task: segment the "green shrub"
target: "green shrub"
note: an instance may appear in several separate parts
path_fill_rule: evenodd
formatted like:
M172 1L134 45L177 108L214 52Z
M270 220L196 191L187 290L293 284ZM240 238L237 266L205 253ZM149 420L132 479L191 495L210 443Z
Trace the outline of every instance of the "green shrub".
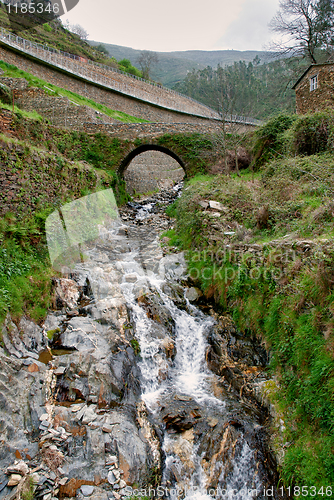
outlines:
M0 238L1 242L0 257L0 325L9 312L14 319L19 319L23 314L27 315L38 323L45 318L51 299L51 281L52 271L44 238L44 228L40 229L41 220L32 219L20 222L9 216L0 220Z
M327 151L332 152L334 151L334 114L330 112L319 112L312 114L299 117L294 126L294 150L297 155L312 155Z
M122 59L122 60L118 62L119 68L121 70L130 74L134 75L138 77L142 77L142 72L138 69L132 65L131 61L127 59Z
M44 31L48 32L52 32L53 30L51 26L47 23L46 22L43 26Z
M289 130L297 118L295 115L280 115L271 119L264 125L256 130L254 137L254 142L252 154L253 154L255 166L259 166L263 164L267 161L277 156L282 154L286 146L286 140L287 136L283 134L288 130Z

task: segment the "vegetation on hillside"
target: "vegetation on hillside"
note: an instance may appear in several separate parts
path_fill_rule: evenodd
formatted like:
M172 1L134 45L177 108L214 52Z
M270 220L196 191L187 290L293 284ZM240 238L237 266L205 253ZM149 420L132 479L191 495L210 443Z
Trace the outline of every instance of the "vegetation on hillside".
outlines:
M308 487L307 498L324 498L334 480L334 428L334 272L334 208L333 199L334 163L333 158L334 114L326 112L302 117L280 116L258 130L253 139L253 154L256 159L255 171L243 170L240 176L197 176L190 179L181 197L168 212L176 217L176 228L167 234L171 243L186 251L190 274L208 299L214 299L224 314L230 314L245 335L260 335L270 350L270 371L278 380L278 389L270 396L283 416L285 453L281 474L285 485L303 485ZM219 216L213 216L212 211L203 209L199 203L206 200L218 200L223 208ZM255 249L263 248L262 257L257 256ZM249 248L240 253L245 243Z
M46 243L44 226L46 217L53 209L37 212L37 213L23 221L17 221L14 215L9 213L0 220L0 323L1 327L9 311L14 322L19 320L25 314L38 323L44 319L51 304L51 278L54 274L49 259Z
M22 30L22 25L12 25L9 21L4 5L0 1L0 26L27 40L41 44L59 50L85 58L129 73L134 75L133 71L139 72L137 76L141 76L141 72L137 68L133 69L135 67L128 68L121 63L118 63L114 57L110 57L108 52L101 43L97 48L91 45L77 34L66 28L66 24L64 26L59 18L43 25L36 26L27 30Z
M143 76L141 71L134 66L132 64L129 59L123 59L118 63L119 65L119 69L123 71L138 77L142 77Z
M75 197L90 194L92 177L101 179L93 190L113 187L118 204L121 205L130 199L126 192L124 183L114 171L125 153L126 144L103 134L88 135L84 133L59 129L49 126L41 119L36 120L34 114L24 113L19 109L13 116L12 137L1 135L1 140L11 145L11 154L9 159L2 148L0 161L4 166L12 168L14 172L41 169L34 174L27 185L22 185L20 193L23 201L14 214L8 211L0 220L0 330L8 311L16 322L24 314L39 322L43 320L51 303L51 278L54 272L51 267L46 246L45 225L46 217L59 205L71 200ZM29 200L29 212L24 202L24 198L35 183L40 184L45 172L48 176L53 168L55 180L60 178L64 184L59 191L56 204L48 200L48 189L45 189L45 197L39 197L36 192ZM89 175L83 171L79 181L75 188L76 192L71 192L67 174L71 168L80 168L78 161L83 161L93 166Z
M215 51L195 50L187 51L163 52L157 52L159 61L152 69L151 76L156 82L160 82L167 87L171 88L178 82L184 79L188 73L195 69L203 69L209 65L215 69L219 63L221 66L230 65L242 59L247 63L252 61L257 56L263 59L272 56L266 52L262 51L213 50ZM138 65L138 59L141 51L136 49L112 44L104 43L103 47L118 60L126 58L134 65ZM102 44L96 41L88 42L96 48Z
M240 61L230 66L220 67L214 69L209 66L205 69L189 72L186 78L174 86L174 89L203 103L222 113L241 115L261 119L267 119L277 115L278 110L283 113L295 113L295 91L291 88L308 64L295 58L278 60L262 64L260 58L255 58L253 62L247 63ZM324 53L320 58L325 58Z

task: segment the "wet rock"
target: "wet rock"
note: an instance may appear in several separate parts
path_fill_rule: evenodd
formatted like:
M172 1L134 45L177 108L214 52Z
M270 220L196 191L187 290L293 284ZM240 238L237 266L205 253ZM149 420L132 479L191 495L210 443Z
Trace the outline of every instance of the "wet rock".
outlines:
M182 432L191 428L202 418L202 410L198 404L190 398L186 397L186 400L182 395L180 400L178 396L175 396L162 404L161 409L161 417L166 426L167 432Z
M187 270L187 266L183 252L175 254L167 255L161 259L160 264L160 274L165 277L166 280L174 282L179 280L183 277L186 277Z
M129 274L125 276L125 281L129 283L134 283L138 280L138 276L135 274Z
M195 287L190 287L192 288L188 288L186 291L185 297L191 302L195 302L199 300L203 295L203 294L200 289L199 289Z
M156 294L149 294L145 295L141 295L138 299L138 303L144 308L146 312L148 317L154 321L160 324L165 328L169 335L174 336L175 330L175 322L168 308L164 304L163 300Z
M212 346L215 352L219 356L223 356L227 353L230 358L234 361L243 363L249 366L266 366L268 359L266 351L259 340L255 337L249 338L237 331L233 322L228 316L222 316L218 318L217 324L213 328L208 340Z
M56 303L59 308L64 308L62 307L68 308L71 310L76 309L80 295L78 284L74 280L70 279L62 278L55 278L54 281L55 285L55 289Z
M176 283L172 282L166 282L162 284L162 290L174 303L179 309L186 309L187 305L184 295L184 291L183 287Z
M202 465L207 477L207 487L216 488L220 486L226 487L226 479L233 469L237 443L241 436L241 434L233 426L221 424L215 427L213 432L204 436L199 449L202 457Z
M169 359L174 359L176 355L176 348L174 340L169 337L165 337L162 341L161 344L163 347L165 351L166 357Z

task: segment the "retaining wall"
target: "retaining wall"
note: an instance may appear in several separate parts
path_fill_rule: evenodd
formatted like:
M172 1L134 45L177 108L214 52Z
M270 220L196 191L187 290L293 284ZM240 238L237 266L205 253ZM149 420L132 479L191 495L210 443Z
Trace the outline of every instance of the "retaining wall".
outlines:
M91 83L78 76L72 75L45 63L39 61L24 54L17 52L0 42L0 59L32 74L52 84L71 91L105 105L114 110L121 111L136 117L146 119L153 122L178 123L199 123L206 124L214 121L207 118L202 118L195 115L171 110L128 96L107 89L100 85ZM134 80L134 82L140 84L145 83ZM150 90L156 88L149 85Z

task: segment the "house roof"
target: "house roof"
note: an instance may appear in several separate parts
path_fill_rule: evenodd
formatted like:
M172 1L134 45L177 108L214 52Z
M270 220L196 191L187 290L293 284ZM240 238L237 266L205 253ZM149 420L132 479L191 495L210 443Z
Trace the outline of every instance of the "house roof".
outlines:
M320 67L330 65L334 66L334 63L330 62L324 62L326 63L312 64L305 70L305 71L295 84L293 85L292 89L295 89L297 86L301 81L304 77L310 70L312 68Z

